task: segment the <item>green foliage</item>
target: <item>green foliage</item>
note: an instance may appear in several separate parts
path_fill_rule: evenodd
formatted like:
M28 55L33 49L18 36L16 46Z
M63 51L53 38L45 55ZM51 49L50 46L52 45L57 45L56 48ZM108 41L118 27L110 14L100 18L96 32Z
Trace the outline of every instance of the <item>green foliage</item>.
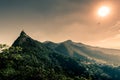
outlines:
M1 80L13 80L11 79L18 80L29 80L29 79L33 80L37 79L38 80L91 80L95 78L93 77L91 77L95 74L92 74L92 76L87 77L89 75L86 75L85 71L86 71L84 67L79 65L79 63L77 63L76 59L73 59L67 56L47 50L47 47L46 50L45 48L46 52L40 53L35 53L32 51L24 51L25 49L20 48L22 47L15 46L17 47L11 47L7 49L4 49L3 52L0 53L0 72ZM102 74L103 77L107 76L106 74ZM34 50L34 48L31 48L31 50ZM90 70L92 71L91 73L94 71ZM44 55L42 54L44 53Z
M34 53L33 51L29 51L25 52L21 47L15 46L17 47L12 47L3 49L1 53L0 54L0 74L1 78L0 79L5 80L13 80L11 79L18 80L26 80L30 79L35 80L33 79L42 80L73 80L74 76L74 75L78 75L82 74L83 72L79 74L78 73L76 74L76 71L80 71L81 72L81 67L72 59L68 57L52 52L46 49L45 50L46 52L43 51L43 53ZM34 48L30 49L33 50L34 50ZM2 48L4 48L3 46ZM44 52L44 56L43 54ZM72 67L69 67L70 66Z
M0 52L4 51L3 50L8 48L9 47L5 44L0 44Z
M13 68L9 67L5 69L2 71L2 74L7 77L11 75L14 75L15 74L15 70Z
M58 44L53 43L52 48L47 46L42 43L32 39L22 31L21 35L18 38L11 47L8 48L8 46L4 44L3 46L1 43L0 48L0 80L120 80L119 75L120 77L120 72L119 70L120 68L115 68L104 65L105 66L97 64L93 61L88 59L88 58L81 55L77 54L77 52L72 52L74 53L69 55L70 50L66 49L65 48L66 45L62 45L58 47L60 48L56 48L57 52L52 49ZM66 43L71 43L70 41ZM73 55L73 57L69 56L72 55ZM67 47L69 48L69 46ZM88 50L87 52L89 52ZM90 64L87 64L88 63Z
M0 44L0 49L7 47L9 47L5 44Z

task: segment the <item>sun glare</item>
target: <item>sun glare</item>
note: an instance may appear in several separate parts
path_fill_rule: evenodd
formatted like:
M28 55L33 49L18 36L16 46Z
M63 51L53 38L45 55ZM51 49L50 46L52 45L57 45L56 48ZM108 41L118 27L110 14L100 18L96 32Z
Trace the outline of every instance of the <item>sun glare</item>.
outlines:
M99 8L98 13L99 16L103 17L107 16L110 12L110 8L105 6L101 6L103 7Z

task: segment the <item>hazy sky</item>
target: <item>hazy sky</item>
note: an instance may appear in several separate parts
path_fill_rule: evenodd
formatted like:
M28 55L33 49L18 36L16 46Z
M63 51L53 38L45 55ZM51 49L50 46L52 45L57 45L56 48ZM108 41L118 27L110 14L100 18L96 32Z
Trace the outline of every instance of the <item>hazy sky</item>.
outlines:
M13 42L18 36L21 30L24 29L25 32L33 38L42 41L50 40L51 41L60 42L65 40L70 39L76 42L80 42L85 43L90 45L106 47L113 48L119 48L120 50L120 0L0 0L0 43L5 43L9 45L11 45ZM105 17L100 17L97 13L98 9L102 6L108 6L110 9L110 14Z

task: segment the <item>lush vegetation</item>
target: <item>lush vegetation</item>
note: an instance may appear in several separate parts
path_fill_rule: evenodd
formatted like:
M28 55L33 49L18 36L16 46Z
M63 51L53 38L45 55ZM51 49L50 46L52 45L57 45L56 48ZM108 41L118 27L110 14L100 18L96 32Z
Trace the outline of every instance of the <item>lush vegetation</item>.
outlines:
M96 64L92 64L88 65L82 64L80 61L78 64L79 58L77 57L74 59L55 53L50 52L49 54L41 55L40 56L35 53L30 52L28 53L22 51L24 50L20 47L11 47L7 49L6 50L5 45L1 45L5 47L3 47L1 48L2 52L0 54L0 80L30 80L28 79L35 80L97 80L95 79L104 80L115 80L119 78L120 77L116 75L120 75L119 71L119 68L116 69L108 66L103 66L101 67ZM80 57L84 60L84 58ZM5 49L2 49L3 48ZM108 75L109 74L111 75Z
M65 51L65 54L60 52L54 51L53 48L55 45L56 44L51 44L53 45L52 48L42 43L32 39L23 32L21 34L11 47L8 47L8 46L4 44L3 46L1 43L0 48L0 80L120 80L120 67L114 67L106 65L96 63L94 60L91 60L86 57L85 57L74 52L74 56L73 57L69 56L67 50L63 50Z
M85 69L78 64L75 60L68 57L67 57L54 53L51 52L51 53L44 55L40 55L40 56L35 53L27 53L23 52L21 47L11 47L8 49L3 49L1 53L0 54L0 80L31 80L29 79L36 80L72 80L74 78L78 79L82 79L85 80L84 75L82 78L82 73L83 74ZM80 74L81 76L79 76Z

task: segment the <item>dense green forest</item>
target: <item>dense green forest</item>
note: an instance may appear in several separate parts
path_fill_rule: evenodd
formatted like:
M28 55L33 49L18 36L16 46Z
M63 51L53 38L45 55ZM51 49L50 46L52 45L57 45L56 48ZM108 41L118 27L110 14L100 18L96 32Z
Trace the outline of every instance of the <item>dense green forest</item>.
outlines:
M0 46L0 80L120 80L120 67L115 67L104 64L100 64L95 61L88 58L82 55L80 55L76 53L74 53L74 56L66 55L68 54L64 47L56 48L56 51L52 48L56 46L53 43L51 48L50 44L48 47L48 44L42 43L38 41L34 40L30 37L23 31L22 31L20 35L15 41L11 47L6 46L8 45L2 44ZM60 50L60 48L61 48L61 52ZM63 54L65 52L67 53ZM62 50L63 52L62 54Z
M0 66L1 64L0 71L0 79L3 80L27 80L31 79L36 80L67 80L72 80L74 78L78 79L82 79L85 80L84 75L80 76L77 76L83 74L85 69L78 64L75 60L68 57L63 56L55 53L51 53L43 55L38 55L34 53L26 53L22 52L22 48L20 47L11 47L8 49L3 49L0 55ZM5 45L1 45L2 48L5 48Z

